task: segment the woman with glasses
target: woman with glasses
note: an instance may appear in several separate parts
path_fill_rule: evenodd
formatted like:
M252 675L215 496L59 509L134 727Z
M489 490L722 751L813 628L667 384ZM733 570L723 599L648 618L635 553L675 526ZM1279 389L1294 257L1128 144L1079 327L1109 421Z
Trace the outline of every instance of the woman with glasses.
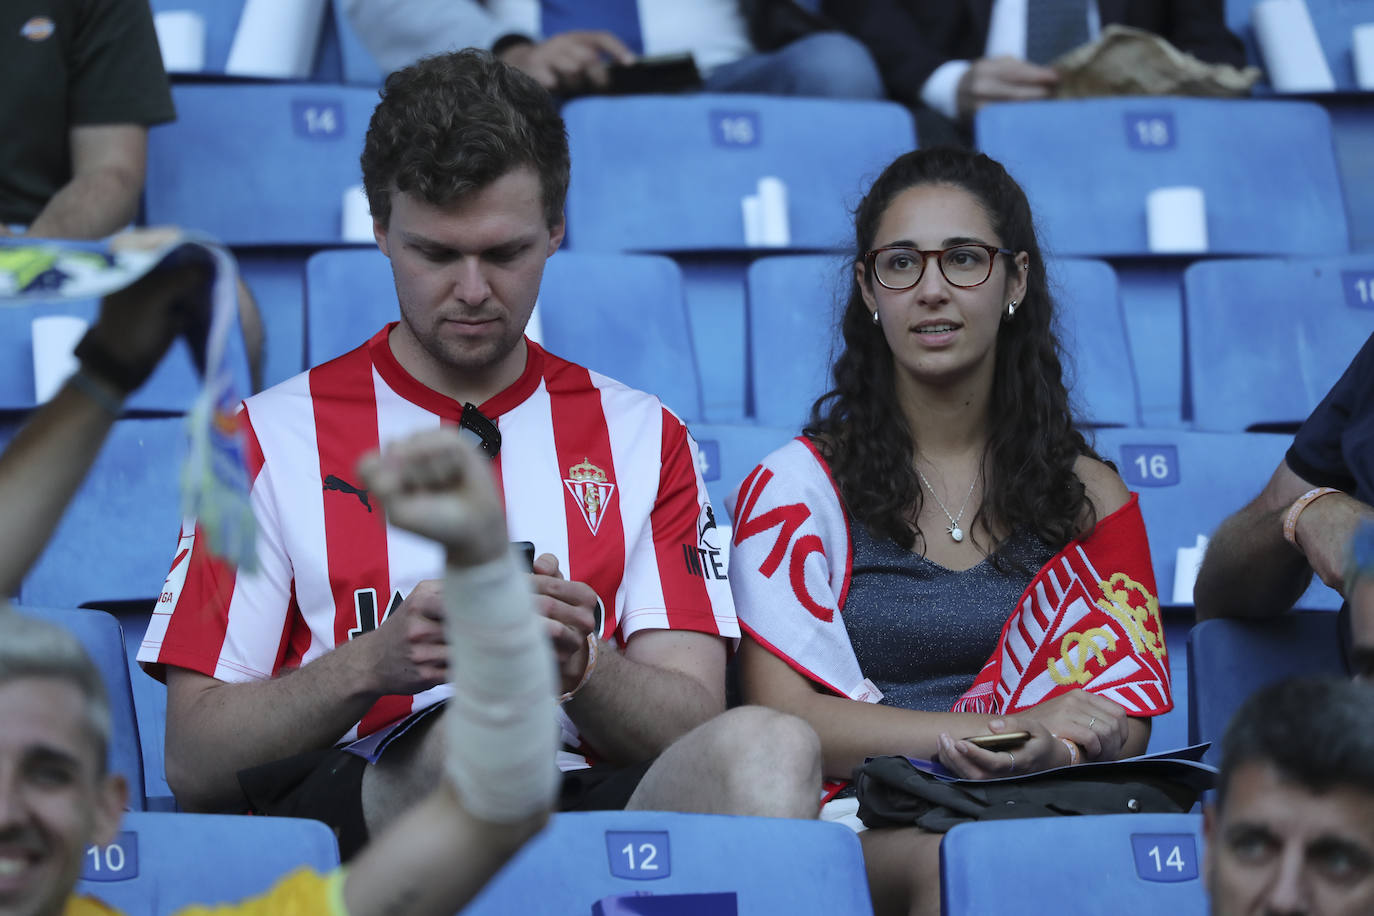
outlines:
M801 715L820 734L826 778L844 780L869 756L892 754L934 760L961 777L995 778L1144 752L1151 716L1170 709L1168 674L1148 549L1134 498L1073 425L1053 323L1054 307L1026 196L998 163L971 151L936 149L905 153L880 174L857 210L853 279L840 323L844 343L833 368L834 388L818 400L802 436L770 455L740 487L730 575L745 639L739 657L745 699ZM877 912L938 913L938 836L911 827L872 829L861 835ZM1012 733L987 748L963 739Z

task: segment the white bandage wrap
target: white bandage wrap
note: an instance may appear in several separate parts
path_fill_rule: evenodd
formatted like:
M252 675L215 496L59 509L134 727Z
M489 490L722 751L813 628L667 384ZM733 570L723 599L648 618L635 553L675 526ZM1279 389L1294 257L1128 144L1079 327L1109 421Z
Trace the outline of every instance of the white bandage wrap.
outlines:
M444 715L447 741L446 771L468 812L481 819L498 823L513 823L549 808L561 784L555 758L559 741L555 696L555 664L541 618L536 614L529 580L512 552L480 566L448 569L444 580L445 624L454 694Z

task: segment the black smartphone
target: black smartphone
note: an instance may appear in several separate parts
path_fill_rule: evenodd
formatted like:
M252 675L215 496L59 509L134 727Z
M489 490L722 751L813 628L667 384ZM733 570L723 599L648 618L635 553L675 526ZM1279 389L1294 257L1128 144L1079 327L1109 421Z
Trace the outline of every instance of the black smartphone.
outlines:
M527 571L533 572L533 563L536 555L535 546L531 541L517 541L512 544L520 549Z
M697 90L703 84L692 54L683 53L643 57L631 64L613 64L608 68L609 82L604 91L608 94L656 94L673 93Z

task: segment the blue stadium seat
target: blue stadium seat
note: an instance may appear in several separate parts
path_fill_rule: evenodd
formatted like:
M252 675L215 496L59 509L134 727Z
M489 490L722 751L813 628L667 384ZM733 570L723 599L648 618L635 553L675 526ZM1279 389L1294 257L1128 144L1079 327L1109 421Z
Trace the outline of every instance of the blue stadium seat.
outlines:
M385 324L400 319L396 291L388 259L375 247L320 251L310 256L306 263L305 280L305 367L313 367L352 350L363 343Z
M1202 879L1202 817L1195 814L1127 814L1119 815L1036 818L971 822L953 827L945 836L940 847L942 913L951 916L1016 912L1020 916L1056 916L1064 911L1066 894L1087 911L1109 912L1118 916L1206 916L1209 906Z
M747 269L749 350L748 371L752 417L759 423L799 431L809 415L812 403L832 386L831 365L841 346L839 322L852 278L850 258L830 255L782 255L757 259Z
M77 888L79 893L95 896L123 912L145 916L167 916L194 903L212 904L232 902L267 891L278 879L304 865L325 873L339 864L338 846L332 831L321 822L308 819L152 812L127 813L116 842L108 846L90 846L83 858L83 869Z
M164 11L189 10L200 14L205 22L205 65L198 78L217 77L233 80L245 78L237 76L225 76L225 69L245 4L245 0L149 0L155 14ZM315 36L315 64L310 79L314 81L331 81L338 78L338 60L327 59L331 56L325 41L333 37L328 16L323 16L319 34Z
M870 182L892 158L915 147L915 129L909 112L895 103L737 95L695 94L577 99L564 108L575 169L567 200L568 243L574 251L647 251L673 254L683 266L694 345L702 372L704 408L710 420L734 422L746 416L744 268L752 257L781 250L746 246L741 199L756 192L759 178L777 176L786 185L791 245L780 251L828 251L844 249L852 232L849 214Z
M592 254L568 252L555 255L546 265L538 306L544 346L554 353L657 396L687 421L702 417L702 393L682 288L682 273L670 258L651 255Z
M304 368L304 295L306 254L297 250L282 248L239 249L235 253L243 279L256 301L264 330L263 387L269 387L297 374Z
M1291 436L1263 433L1213 433L1151 428L1097 430L1095 436L1097 451L1114 464L1129 488L1139 493L1142 514L1146 524L1161 605L1190 606L1192 601L1176 603L1171 600L1178 548L1195 546L1197 535L1211 536L1225 518L1251 501L1262 490L1291 443ZM1340 595L1317 581L1299 601L1299 608L1332 610L1340 607Z
M95 321L99 308L98 300L9 305L0 310L0 411L26 411L36 407L32 337L32 321L37 317L51 315L69 315L79 317L90 323ZM183 413L189 409L201 388L200 377L185 341L179 338L149 379L125 404L127 412ZM242 339L237 331L230 336L228 356L240 389L246 394L249 388L247 365Z
M1184 276L1189 376L1194 424L1201 429L1239 430L1261 425L1296 427L1315 408L1374 329L1374 254L1316 259L1246 259L1202 262L1190 266Z
M1188 675L1186 657L1187 636L1194 622L1193 608L1182 609L1165 607L1162 614L1169 665L1171 694L1174 705L1170 711L1153 718L1146 753L1155 754L1188 746L1188 725L1189 719L1188 696Z
M1358 92L1354 71L1351 34L1353 26L1374 21L1374 11L1367 0L1305 0L1320 44L1334 80L1337 92ZM1251 10L1261 0L1225 0L1226 25L1246 44L1248 61L1263 68L1264 63L1251 22Z
M1142 426L1184 426L1184 378L1182 274L1188 263L1177 258L1122 257L1111 260L1117 275L1121 304L1139 392Z
M149 607L160 592L178 542L182 517L179 484L185 446L185 419L177 418L127 419L116 422L99 456L43 554L20 585L19 601L33 606L68 607L124 601L146 601Z
M732 521L738 488L744 479L764 457L787 442L798 433L798 429L747 424L691 423L690 429L698 444L702 472L719 525L726 526Z
M739 250L745 247L740 199L756 192L758 178L775 175L786 184L792 249L831 250L844 247L851 232L849 212L884 165L916 144L910 113L895 103L732 95L694 94L679 96L590 97L571 101L564 109L575 170L567 203L569 243L579 250L669 252Z
M659 256L559 252L546 265L537 312L543 344L552 352L633 386L653 393L688 421L702 415L700 386L681 292L681 273L670 259ZM307 266L307 356L312 366L356 347L387 322L398 319L395 289L387 259L376 249L322 251L311 257Z
M1346 205L1351 247L1355 251L1368 251L1374 248L1374 111L1368 103L1369 94L1344 94L1322 100L1331 118L1334 144ZM1374 11L1368 16L1374 21Z
M353 28L344 12L342 0L331 0L331 9L340 52L343 82L356 85L375 86L379 85L384 77L375 61Z
M1331 138L1330 120L1320 106L1307 102L1127 97L989 105L979 111L975 122L978 148L1002 162L1025 189L1042 230L1042 241L1056 256L1114 256L1147 254L1145 207L1147 193L1159 187L1182 185L1201 187L1206 199L1209 254L1265 254L1326 255L1348 251L1347 223Z
M556 813L546 829L526 845L463 912L463 916L491 916L587 913L600 901L633 895L734 894L740 913L832 914L870 914L871 905L857 836L845 826L828 822L639 811ZM712 913L704 907L686 912Z
M839 317L847 299L852 270L848 258L822 255L792 255L761 258L750 264L747 275L749 311L749 374L753 416L761 423L800 429L814 400L833 385L830 368L840 346ZM1059 307L1060 335L1067 357L1066 376L1077 407L1090 425L1138 425L1139 406L1129 344L1122 315L1115 275L1109 265L1099 261L1062 259L1049 265L1052 287Z
M1215 743L1205 759L1213 764L1219 761L1218 742L1236 709L1247 697L1264 686L1288 677L1303 675L1342 675L1346 673L1335 612L1291 613L1268 620L1209 619L1197 623L1190 635L1187 654L1189 673L1189 743L1208 741Z
M44 608L20 606L15 608L18 612L61 626L76 636L99 670L108 696L111 714L111 736L107 754L109 770L123 776L128 784L129 794L127 806L136 812L145 808L144 776L139 731L121 627L115 617L100 610Z
M358 160L365 131L377 99L376 90L357 87L290 83L220 84L175 85L173 92L179 119L150 131L145 209L148 224L171 223L198 230L231 245L341 245L342 203L346 188L362 183Z
M1049 279L1059 310L1059 336L1066 355L1065 377L1076 413L1087 423L1096 426L1132 426L1141 422L1135 370L1121 306L1116 275L1109 264L1101 261L1061 259L1048 264Z
M223 73L238 25L245 0L150 0L150 5L154 13L183 10L195 11L204 19L206 36L204 73L212 75ZM182 114L179 106L178 115Z

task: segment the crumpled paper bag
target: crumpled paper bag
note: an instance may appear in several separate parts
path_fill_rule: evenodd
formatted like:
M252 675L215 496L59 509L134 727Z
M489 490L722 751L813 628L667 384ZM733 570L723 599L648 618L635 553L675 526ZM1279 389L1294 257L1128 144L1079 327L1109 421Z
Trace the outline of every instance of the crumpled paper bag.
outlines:
M1060 75L1056 96L1060 98L1074 98L1125 95L1171 95L1213 97L1233 97L1247 95L1262 74L1256 66L1239 69L1227 64L1210 64L1176 48L1160 36L1144 30L1114 24L1105 27L1099 39L1065 53L1050 64Z

